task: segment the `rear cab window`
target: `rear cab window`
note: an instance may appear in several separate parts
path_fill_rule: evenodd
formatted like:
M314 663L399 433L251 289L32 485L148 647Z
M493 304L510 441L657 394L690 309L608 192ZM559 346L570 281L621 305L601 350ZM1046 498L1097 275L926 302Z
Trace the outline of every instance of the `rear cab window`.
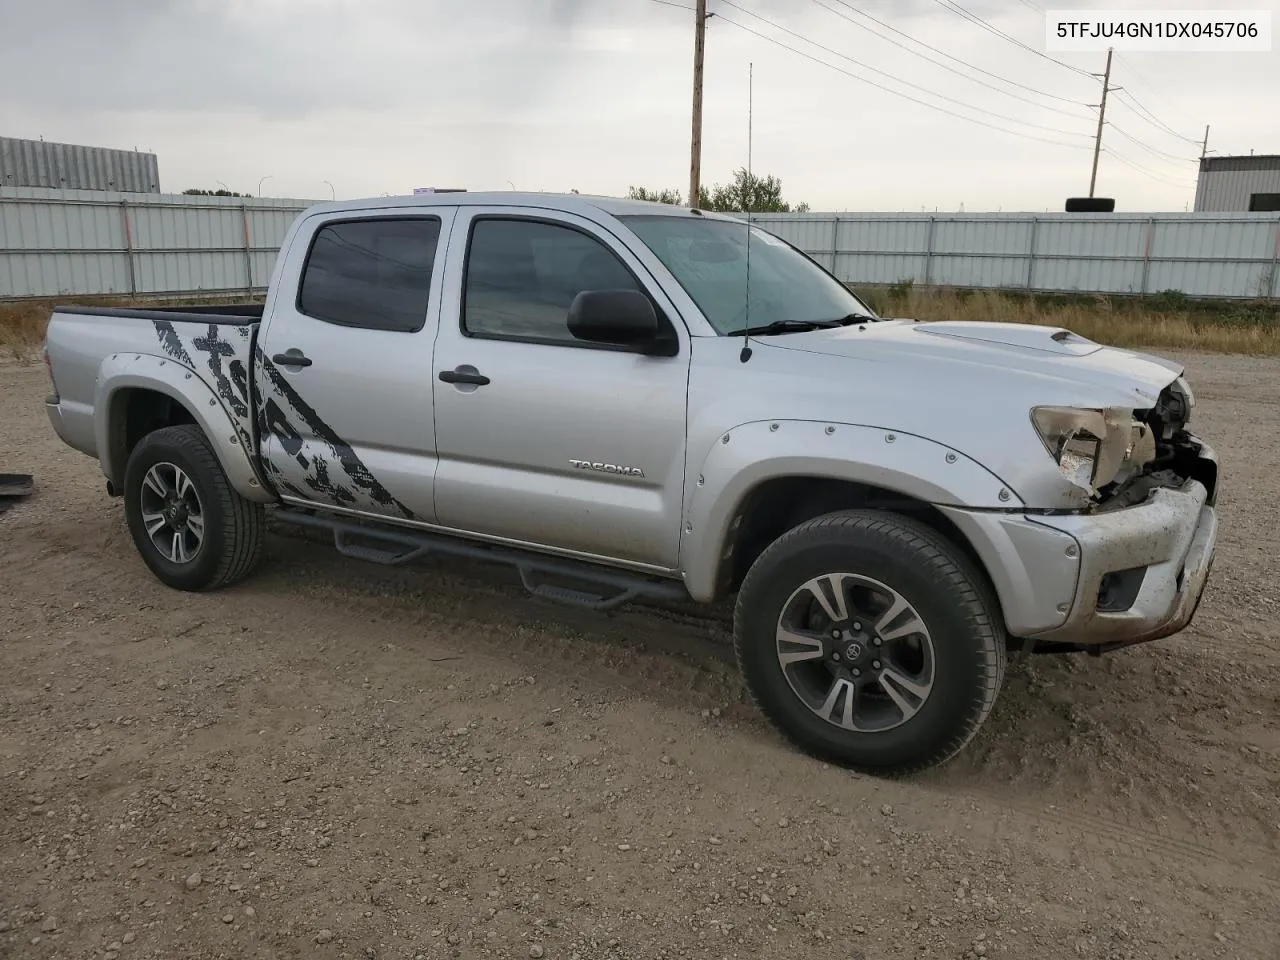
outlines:
M300 280L296 308L303 315L334 325L408 333L420 331L425 324L435 258L441 227L441 218L418 216L336 221L323 224L313 237Z

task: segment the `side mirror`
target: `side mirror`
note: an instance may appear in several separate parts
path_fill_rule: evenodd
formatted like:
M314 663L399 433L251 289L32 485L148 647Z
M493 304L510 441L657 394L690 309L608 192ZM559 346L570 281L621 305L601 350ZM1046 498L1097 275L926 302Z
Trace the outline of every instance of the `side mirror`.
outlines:
M659 338L660 324L653 304L644 294L633 290L584 290L577 294L569 308L567 322L569 331L575 338L591 342L619 345L637 345L651 343Z

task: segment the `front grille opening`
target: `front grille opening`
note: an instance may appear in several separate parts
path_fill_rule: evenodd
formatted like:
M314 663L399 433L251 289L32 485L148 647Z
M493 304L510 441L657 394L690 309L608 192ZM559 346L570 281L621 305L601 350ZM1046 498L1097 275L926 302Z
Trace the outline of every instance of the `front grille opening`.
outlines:
M1132 607L1141 588L1147 570L1144 566L1107 573L1101 580L1097 601L1097 611L1107 613L1115 613L1127 611Z

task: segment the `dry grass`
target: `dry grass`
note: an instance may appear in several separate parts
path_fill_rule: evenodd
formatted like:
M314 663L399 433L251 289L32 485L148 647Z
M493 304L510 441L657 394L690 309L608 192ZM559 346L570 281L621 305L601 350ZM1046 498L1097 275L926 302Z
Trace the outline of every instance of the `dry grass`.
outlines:
M908 317L923 320L995 321L1060 326L1101 343L1128 348L1168 348L1251 355L1280 355L1280 306L1264 303L1251 305L1223 302L1193 301L1175 294L1162 294L1144 300L1072 295L1037 296L997 292L918 288L902 286L856 290L882 315Z
M54 300L40 300L0 302L0 356L8 355L21 362L34 362L44 341L48 321L56 305L79 304L107 307L200 305L243 301L244 297L196 298L180 298L140 301L123 298L101 297L67 297Z
M911 317L923 320L993 321L1041 324L1066 328L1101 343L1134 348L1178 348L1213 352L1258 355L1280 355L1280 307L1275 304L1243 304L1191 300L1171 293L1140 300L1069 295L1036 296L992 291L969 291L902 286L856 289L881 315ZM0 303L0 350L22 361L33 360L42 344L48 319L56 303L93 303L104 306L128 306L132 301L116 298L67 298L58 300ZM227 302L227 297L217 300L197 298L147 302L172 305Z

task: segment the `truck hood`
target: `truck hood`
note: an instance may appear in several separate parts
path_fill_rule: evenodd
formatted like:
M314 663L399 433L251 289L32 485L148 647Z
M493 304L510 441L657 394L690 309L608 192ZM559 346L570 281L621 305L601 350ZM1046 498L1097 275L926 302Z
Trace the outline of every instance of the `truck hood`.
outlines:
M1184 371L1181 364L1151 355L1104 346L1058 327L990 322L923 322L895 319L836 329L769 337L769 346L877 363L908 362L925 366L946 365L955 373L954 364L999 368L1010 379L1039 379L1048 394L1065 389L1072 393L1087 393L1095 403L1146 407L1155 403L1161 391Z

